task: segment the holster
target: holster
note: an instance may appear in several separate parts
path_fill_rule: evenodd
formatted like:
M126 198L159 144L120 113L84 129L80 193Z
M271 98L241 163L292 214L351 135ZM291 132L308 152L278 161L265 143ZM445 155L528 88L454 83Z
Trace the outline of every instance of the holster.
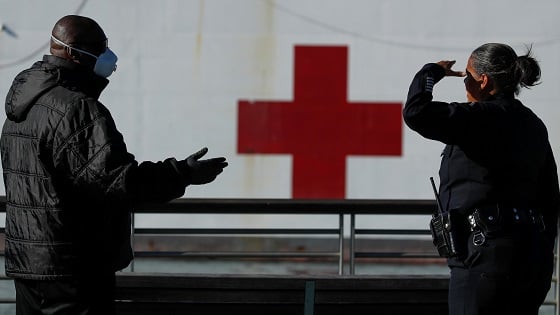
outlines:
M448 258L457 256L458 254L454 240L452 229L453 229L453 224L452 215L448 212L444 213L434 214L430 222L430 228L432 236L433 243L437 250L439 255L442 257Z
M493 237L499 235L503 230L504 222L504 218L502 213L500 213L500 208L496 206L491 207L482 207L476 208L468 218L472 231L480 230L485 236L489 237Z

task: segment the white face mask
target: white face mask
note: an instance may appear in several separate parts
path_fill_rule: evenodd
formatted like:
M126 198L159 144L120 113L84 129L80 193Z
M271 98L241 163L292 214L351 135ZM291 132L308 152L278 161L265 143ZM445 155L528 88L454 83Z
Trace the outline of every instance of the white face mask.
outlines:
M96 62L93 70L95 74L102 77L107 78L115 71L117 67L116 63L118 59L116 55L107 47L105 51L101 55L97 56L89 52L70 46L51 35L51 38L57 43L66 47L88 55L96 59Z

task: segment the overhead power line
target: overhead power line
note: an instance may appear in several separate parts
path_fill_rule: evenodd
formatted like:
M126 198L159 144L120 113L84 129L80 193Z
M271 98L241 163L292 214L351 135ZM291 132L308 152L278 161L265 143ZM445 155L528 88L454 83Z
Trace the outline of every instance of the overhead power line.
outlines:
M29 63L31 60L35 60L38 54L39 55L48 48L50 44L50 40L36 49L27 55L21 58L11 62L0 64L0 70L18 65L25 63ZM89 0L82 0L82 1L76 10L74 14L78 15ZM8 29L2 24L2 31L7 32L5 31L9 30L9 34L10 33L16 34L14 30Z

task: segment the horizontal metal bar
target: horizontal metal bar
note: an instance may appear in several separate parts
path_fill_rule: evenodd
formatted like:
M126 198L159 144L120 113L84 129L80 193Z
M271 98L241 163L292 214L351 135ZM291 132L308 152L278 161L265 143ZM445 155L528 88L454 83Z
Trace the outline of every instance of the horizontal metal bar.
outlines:
M429 230L411 229L356 229L354 234L360 234L364 235L368 234L373 235L431 235L431 232Z
M168 258L179 257L236 257L255 258L278 257L289 257L300 258L307 257L311 258L322 257L338 257L340 256L339 252L320 251L312 252L242 252L238 251L224 252L205 252L197 251L193 252L179 251L138 251L134 253L136 257L164 257Z
M432 214L437 205L434 200L414 200L344 199L325 200L315 199L214 199L192 198L180 198L164 204L142 205L134 209L134 213L180 213L187 214L191 213L234 214L250 213L255 214L420 214L425 215ZM0 211L2 211L2 200L0 196Z
M438 254L423 253L398 252L355 252L355 257L360 258L441 258Z
M314 235L320 235L335 234L337 235L341 232L337 229L290 229L268 228L135 228L135 234L154 234L158 235L160 234L164 235L175 234L219 234L276 234L280 235L285 234Z

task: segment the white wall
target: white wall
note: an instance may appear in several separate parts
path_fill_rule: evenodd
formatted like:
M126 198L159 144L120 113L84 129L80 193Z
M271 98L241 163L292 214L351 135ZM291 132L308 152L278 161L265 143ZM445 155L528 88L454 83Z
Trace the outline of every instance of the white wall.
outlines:
M457 59L457 68L464 68L469 53L480 44L491 41L509 43L521 54L525 44L533 44L533 50L542 67L542 84L521 94L522 101L537 112L548 126L553 149L560 154L559 106L560 66L559 1L496 0L492 1L396 0L121 0L78 1L74 0L0 0L0 20L19 36L15 38L0 32L0 94L5 95L14 76L46 52L28 56L47 42L53 25L60 16L75 13L83 5L79 13L96 19L105 30L111 47L119 56L118 69L101 99L111 110L131 152L140 160L158 160L170 156L181 158L207 145L212 156L221 155L228 157L230 165L219 179L207 186L189 188L186 196L220 198L291 198L291 157L286 155L239 155L236 150L237 100L244 99L292 100L293 46L305 44L335 44L349 46L349 101L404 101L412 75L424 64L444 59ZM347 198L379 198L430 199L433 194L427 178L437 175L441 144L424 139L404 127L402 157L349 157L347 161ZM441 100L465 100L462 79L446 79L436 87L435 96ZM9 68L5 65L25 57L31 58Z

